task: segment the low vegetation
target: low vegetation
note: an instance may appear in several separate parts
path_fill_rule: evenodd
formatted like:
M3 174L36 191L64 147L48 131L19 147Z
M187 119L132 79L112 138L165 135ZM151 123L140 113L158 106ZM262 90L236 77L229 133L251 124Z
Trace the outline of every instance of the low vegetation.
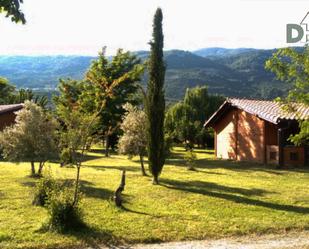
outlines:
M70 247L75 248L79 245L94 245L104 243L123 243L173 241L248 234L275 233L283 233L287 231L308 229L309 219L309 196L308 192L309 170L304 169L292 170L275 170L270 166L214 160L211 150L196 150L195 171L188 171L184 158L185 152L183 148L174 148L171 157L167 162L161 176L161 185L153 186L150 177L141 176L139 157L128 160L126 156L114 155L106 159L101 148L94 148L83 164L81 191L83 192L83 198L80 204L86 226L78 232L56 233L44 230L41 226L48 222L49 217L47 208L32 205L33 192L39 179L27 177L29 169L28 163L15 164L1 161L0 174L0 248L39 248ZM57 164L50 164L51 172L58 181L74 181L76 172L72 167L61 167ZM123 209L116 208L112 199L114 190L118 187L122 169L126 171L126 187L123 193Z

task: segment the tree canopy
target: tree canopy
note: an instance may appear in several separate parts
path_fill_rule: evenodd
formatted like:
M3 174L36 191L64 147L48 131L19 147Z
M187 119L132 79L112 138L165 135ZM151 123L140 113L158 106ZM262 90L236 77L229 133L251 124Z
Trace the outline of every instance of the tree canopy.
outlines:
M169 108L166 114L166 118L165 123L166 132L170 137L179 142L184 142L187 146L191 147L195 144L205 147L206 146L212 146L213 142L213 133L211 129L206 130L203 127L204 122L216 111L219 106L223 103L224 99L222 96L210 95L208 94L208 90L206 86L196 87L191 89L187 89L184 100L179 102L175 104Z
M0 13L4 13L6 17L11 18L11 21L16 23L20 22L24 24L26 23L26 20L23 12L21 11L20 6L23 2L23 0L0 0Z
M106 146L106 156L108 156L108 151L110 144L110 137L119 131L121 122L126 111L122 106L126 103L136 104L137 101L135 97L144 67L140 64L140 60L136 56L129 52L126 52L121 49L119 49L114 57L110 61L105 55L105 48L99 55L98 59L93 61L86 75L84 86L81 98L83 99L85 110L92 112L96 107L101 105L102 101L106 101L105 108L99 113L99 120L97 132L104 137ZM108 91L112 88L113 90L112 97Z
M34 162L39 162L39 168L37 174L41 175L41 171L45 162L57 156L56 134L55 134L57 125L56 121L46 114L41 107L30 101L26 101L23 109L17 112L16 123L12 126L5 128L3 132L0 133L0 142L4 158L14 162L31 162L31 174L34 175L36 174Z
M0 104L7 104L11 101L10 100L14 95L15 87L9 83L9 81L5 78L0 77Z
M123 121L121 125L121 129L123 130L123 134L120 138L118 147L120 153L126 154L132 156L138 155L140 158L142 175L146 175L143 158L146 153L147 142L146 123L146 115L144 111L139 109L135 107L130 104L126 104L124 107L127 112L124 117Z
M302 50L298 50L291 48L286 48L280 49L267 61L265 65L266 69L270 70L276 74L277 78L290 84L292 88L288 93L287 97L283 99L277 99L283 102L287 108L287 111L293 110L293 106L292 103L299 103L309 107L309 47L307 46ZM295 135L290 137L290 140L297 145L305 144L309 145L309 120L299 120L300 126L300 132Z

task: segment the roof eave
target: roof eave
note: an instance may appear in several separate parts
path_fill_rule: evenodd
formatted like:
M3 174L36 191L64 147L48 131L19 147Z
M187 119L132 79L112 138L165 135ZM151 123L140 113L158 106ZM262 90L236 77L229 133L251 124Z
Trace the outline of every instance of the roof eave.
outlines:
M229 107L231 106L229 102L228 101L227 99L218 109L204 124L203 127L205 128L212 127L215 122L220 118L218 117L223 110L224 112L224 108Z

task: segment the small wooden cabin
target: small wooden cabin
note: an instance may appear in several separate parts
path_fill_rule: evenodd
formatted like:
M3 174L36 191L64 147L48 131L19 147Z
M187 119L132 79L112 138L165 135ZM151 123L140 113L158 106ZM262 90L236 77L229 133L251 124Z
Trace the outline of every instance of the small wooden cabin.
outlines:
M11 125L14 124L16 116L15 112L22 109L23 108L23 104L13 104L9 105L0 105L0 131L1 131L6 127Z
M295 111L291 112L284 111L278 102L270 101L231 98L226 100L223 104L205 123L203 127L212 127L215 132L215 154L217 158L228 159L242 161L250 161L268 164L274 164L282 166L302 166L308 163L308 148L294 146L288 139L290 135L298 133L299 129L298 120L309 118L309 108L303 105L294 105Z

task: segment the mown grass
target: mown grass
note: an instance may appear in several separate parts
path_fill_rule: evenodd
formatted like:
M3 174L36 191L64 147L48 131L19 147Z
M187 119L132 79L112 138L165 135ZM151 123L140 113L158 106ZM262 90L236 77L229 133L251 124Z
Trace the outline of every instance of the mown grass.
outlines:
M168 160L161 176L161 184L156 186L152 185L151 178L141 176L138 160L128 160L125 156L113 155L109 158L104 158L102 152L98 149L90 153L81 171L82 187L84 198L82 205L85 220L88 227L79 232L69 232L65 234L59 234L45 231L42 227L47 218L47 212L45 208L33 206L31 202L34 185L37 180L27 176L29 172L29 165L23 163L18 165L5 162L0 162L0 248L76 248L80 246L90 245L94 246L103 243L128 243L170 241L210 238L237 235L268 233L280 233L290 230L303 230L309 228L309 171L305 169L291 170L277 170L267 166L253 164L214 160L211 150L197 150L198 159L195 171L188 171L183 160L183 149L175 147L172 158ZM127 171L126 187L124 193L125 202L124 209L116 208L111 199L113 192L119 184L122 168ZM49 164L55 177L59 179L75 179L75 168L61 168L55 164Z

